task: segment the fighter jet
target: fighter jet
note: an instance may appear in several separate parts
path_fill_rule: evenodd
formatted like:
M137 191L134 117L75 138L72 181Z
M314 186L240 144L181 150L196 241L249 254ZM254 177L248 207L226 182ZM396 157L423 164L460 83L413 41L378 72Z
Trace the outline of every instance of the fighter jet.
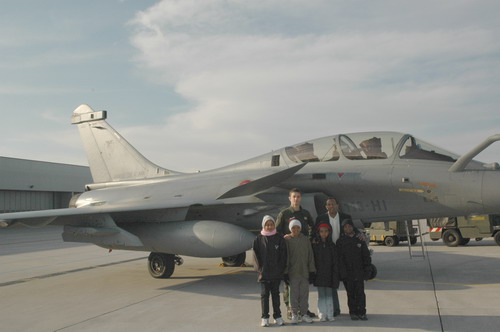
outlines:
M182 173L159 167L145 158L106 122L107 111L93 111L88 105L82 105L73 112L72 123L77 125L86 151L94 183L86 185L84 192L73 197L68 208L61 209L0 214L0 226L7 227L18 224L39 227L47 225L64 225L62 236L64 241L90 243L109 249L137 250L151 252L148 259L148 268L151 275L157 278L169 278L182 260L179 255L202 257L222 257L227 265L238 265L245 261L245 251L250 248L263 216L267 214L275 215L288 204L288 190L299 187L303 193L302 205L314 215L322 212L327 197L335 197L344 212L349 213L356 222L367 223L376 221L407 220L463 215L500 213L500 167L498 163L486 164L472 159L493 142L500 140L500 135L492 136L462 157L434 146L410 135L396 132L372 132L334 135L296 144L235 164L205 172Z

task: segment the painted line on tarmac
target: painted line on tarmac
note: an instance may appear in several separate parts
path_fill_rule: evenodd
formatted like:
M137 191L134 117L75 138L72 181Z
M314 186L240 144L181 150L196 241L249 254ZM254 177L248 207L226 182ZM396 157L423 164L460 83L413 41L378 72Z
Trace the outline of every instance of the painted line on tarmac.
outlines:
M415 281L391 280L387 280L379 279L376 278L369 281L374 281L390 283L395 283L414 284L418 284L433 285L431 284L439 285L460 286L481 287L500 287L500 284L477 284L457 283L435 282L436 283L431 282Z
M90 270L98 268L111 266L134 261L141 260L147 258L147 256L143 257L131 259L115 262L98 265L90 266L71 270L59 272L38 276L10 281L8 282L0 283L0 287L3 287L28 282L30 281L43 279L69 274L83 271Z

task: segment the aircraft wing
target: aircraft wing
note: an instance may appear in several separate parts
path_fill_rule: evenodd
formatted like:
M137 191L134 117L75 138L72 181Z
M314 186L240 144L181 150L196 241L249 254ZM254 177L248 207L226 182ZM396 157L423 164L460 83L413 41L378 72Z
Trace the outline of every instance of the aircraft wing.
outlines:
M89 216L101 214L135 212L166 209L172 209L185 207L187 208L193 204L216 204L215 199L205 201L199 200L194 201L186 198L181 198L166 202L162 202L154 201L146 203L141 202L137 202L133 204L127 203L128 204L121 203L113 204L93 205L76 208L70 208L30 211L8 213L0 214L0 228L16 224L21 224L32 227L41 227L53 223L57 220L57 224L78 224L79 220L84 220Z
M291 167L279 172L265 176L254 181L249 182L243 185L238 186L228 191L217 198L218 199L222 199L243 196L251 195L276 185L293 175L299 170L307 164L303 163L296 166Z
M201 193L199 190L191 190L183 195L176 195L167 200L162 196L145 200L132 195L128 197L126 191L123 192L120 198L108 201L101 199L90 200L87 205L75 208L54 209L46 210L17 212L0 214L0 227L6 227L15 224L22 224L34 227L41 227L52 223L58 218L57 224L75 224L89 216L101 214L136 212L166 209L187 208L193 204L202 205L216 205L225 204L220 200L246 196L250 196L266 189L277 185L294 174L306 164L304 163L257 179L235 187L227 191L219 197L215 197ZM238 203L247 202L256 202L252 196L247 199L238 200ZM101 192L96 190L95 193Z

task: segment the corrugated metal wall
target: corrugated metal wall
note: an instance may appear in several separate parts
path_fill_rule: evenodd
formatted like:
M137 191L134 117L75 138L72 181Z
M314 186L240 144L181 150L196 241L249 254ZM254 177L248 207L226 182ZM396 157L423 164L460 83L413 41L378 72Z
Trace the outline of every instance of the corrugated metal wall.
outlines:
M17 212L22 211L43 210L68 207L69 202L74 193L83 191L85 184L92 183L89 167L36 161L4 157L0 157L0 213Z
M25 191L12 191L0 190L0 213L16 212L20 211L41 210L59 208L66 208L73 193L59 192L47 192Z

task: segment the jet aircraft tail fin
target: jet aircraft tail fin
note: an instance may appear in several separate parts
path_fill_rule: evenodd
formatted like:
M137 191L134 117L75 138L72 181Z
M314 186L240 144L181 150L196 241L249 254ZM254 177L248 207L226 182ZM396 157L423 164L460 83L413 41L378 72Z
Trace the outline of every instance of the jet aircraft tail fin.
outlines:
M106 111L94 111L87 105L81 105L73 112L72 119L72 123L78 125L79 132L82 139L87 156L94 183L144 179L176 174L176 172L159 167L148 160L143 156L132 146L114 129L105 121L106 117Z

